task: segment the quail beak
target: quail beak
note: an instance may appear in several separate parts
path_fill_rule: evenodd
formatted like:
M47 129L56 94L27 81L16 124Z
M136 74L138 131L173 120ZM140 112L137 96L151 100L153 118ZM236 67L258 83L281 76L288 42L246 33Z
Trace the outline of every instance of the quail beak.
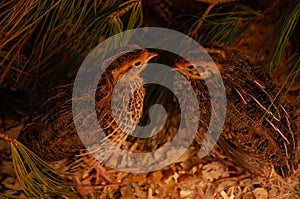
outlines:
M148 60L152 59L154 57L158 56L158 53L154 52L149 52Z
M175 64L176 65L172 66L171 71L179 71L181 69Z

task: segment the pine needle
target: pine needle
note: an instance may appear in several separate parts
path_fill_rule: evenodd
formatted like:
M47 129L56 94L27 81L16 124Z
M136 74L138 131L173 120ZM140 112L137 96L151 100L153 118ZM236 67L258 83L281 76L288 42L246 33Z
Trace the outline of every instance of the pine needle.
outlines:
M259 55L265 54L267 50L269 50L269 54L267 59L266 64L269 65L269 69L270 73L276 69L276 68L279 64L287 43L298 23L300 15L300 1L292 1L289 5L288 7L282 14L275 24L274 28L272 30L265 41L263 43L259 52Z
M66 182L60 179L64 174L59 173L52 168L45 162L42 160L25 146L19 142L15 139L11 138L4 134L0 134L0 139L4 139L10 143L12 160L16 175L19 182L22 187L25 194L27 198L53 198L53 196L71 196L77 194L70 189L76 187L76 185L68 182ZM0 197L7 198L13 198L15 197L2 195Z
M208 3L209 5L200 19L197 24L193 31L191 32L190 36L192 36L192 37L196 35L199 30L205 19L208 15L212 8L213 8L217 5L219 4L228 3L236 0L197 0L205 3Z
M12 1L1 1L0 4L1 11L0 16L0 83L15 87L21 89L29 90L48 82L60 75L62 75L79 67L84 58L98 43L100 38L106 38L122 31L126 28L130 29L140 25L142 20L141 5L141 0L124 0L120 1L112 0L99 1L91 0L78 1L72 0L57 0L59 1L48 0L42 1L36 0L22 2ZM113 18L112 23L109 23L109 17ZM123 23L129 24L125 27Z
M213 9L213 13L208 15L203 19L203 17L199 18L191 27L190 30L189 35L194 34L195 38L199 41L200 40L199 36L200 30L197 36L195 31L199 25L199 21L203 20L203 22L201 24L206 36L200 42L206 43L210 43L214 42L221 43L227 45L239 36L241 36L244 31L252 24L259 20L262 16L260 13L245 5L238 3L234 2L230 2L223 5L215 5L215 8ZM221 10L227 10L232 10L229 12L225 12Z

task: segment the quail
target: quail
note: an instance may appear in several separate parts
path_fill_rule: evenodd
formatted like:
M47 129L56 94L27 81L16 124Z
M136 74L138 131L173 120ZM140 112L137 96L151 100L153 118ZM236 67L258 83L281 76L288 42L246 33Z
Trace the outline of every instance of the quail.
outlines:
M210 93L205 83L210 82L213 88L216 77L216 69L220 72L224 84L226 97L226 116L222 132L218 140L217 146L230 157L239 166L251 173L261 176L269 177L273 167L279 176L286 177L292 175L298 166L298 137L299 131L297 127L297 116L293 107L285 99L279 88L276 87L269 76L260 68L250 63L246 58L232 48L220 46L215 43L206 47L202 50L189 49L185 53L192 57L192 62L187 61L183 57L179 57L172 68L182 74L190 83L197 97L200 109L200 115L199 126L196 139L199 144L202 144L208 128L211 116L214 112L211 107L212 103L210 99L210 95L219 95L214 92ZM183 89L179 80L174 88ZM208 52L212 60L208 59L204 51ZM189 109L189 104L185 104L180 106ZM187 125L195 125L195 123L187 121ZM213 103L224 103L217 100ZM194 110L187 110L191 112Z
M71 83L50 90L49 96L46 96L46 99L27 121L20 133L18 140L24 144L45 161L50 163L60 171L65 171L73 175L72 180L79 184L85 183L90 183L93 177L102 177L106 182L114 183L108 176L108 171L102 166L98 160L102 158L109 158L115 152L105 148L105 144L98 143L97 150L101 152L101 157L94 156L85 147L76 130L74 122L75 118L84 120L85 118L72 114L72 92L73 84ZM109 141L117 146L121 146L129 134L122 131L125 127L131 131L135 130L133 124L137 124L142 115L143 105L143 101L145 94L145 90L143 87L143 79L139 77L140 72L145 68L149 60L158 55L156 52L151 52L145 49L137 49L126 53L115 59L107 68L102 75L98 82L95 97L95 107L99 123ZM129 110L119 115L113 115L110 105L113 103L116 109L129 102ZM82 197L86 199L86 191L94 187L86 187L76 189ZM122 92L112 96L113 90L118 81ZM95 169L96 174L83 178L83 174L90 174ZM129 117L133 122L128 122ZM130 92L132 95L125 95ZM127 100L128 96L132 97ZM97 140L96 137L91 139ZM118 126L119 124L123 127ZM134 90L131 89L138 88Z

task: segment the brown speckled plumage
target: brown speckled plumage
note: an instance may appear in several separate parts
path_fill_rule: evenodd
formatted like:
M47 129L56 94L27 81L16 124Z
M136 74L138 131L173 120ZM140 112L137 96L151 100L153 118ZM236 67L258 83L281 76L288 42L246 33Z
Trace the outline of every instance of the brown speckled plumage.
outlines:
M32 115L26 123L19 136L18 139L45 161L50 162L56 161L54 166L59 168L60 171L65 171L81 174L93 170L99 163L86 149L78 135L74 124L74 120L79 121L88 128L89 122L89 118L81 118L80 114L73 117L72 108L72 92L73 84L69 84L51 89L45 101ZM142 80L139 76L140 71L145 67L147 63L152 57L157 56L157 53L152 53L144 49L139 49L127 53L116 59L105 71L100 78L96 92L95 99L95 107L98 120L105 134L109 136L108 140L116 145L121 146L126 139L128 134L122 131L117 124L116 121L125 127L128 120L131 116L136 123L142 115L143 104L143 100L145 93ZM116 84L121 77L126 79L126 82L121 82L120 84L124 92L135 92L135 98L131 99L131 106L129 111L120 116L113 117L110 105L111 100L116 106L129 101L128 96L121 93L112 98L112 92ZM106 147L97 137L93 137L93 132L87 134L91 140L91 144L96 141L99 151L104 153L96 153L96 155L101 155L103 159L108 158L112 155L113 151L109 151ZM139 90L133 91L131 83L141 86ZM129 130L133 131L133 125L129 127ZM142 103L137 105L135 103Z
M243 56L233 49L216 45L212 45L205 48L214 61L221 74L224 84L226 92L227 104L225 124L221 135L218 141L218 146L232 158L236 164L255 174L269 177L272 166L278 174L284 177L290 176L298 168L298 137L299 131L296 126L297 122L295 112L292 106L286 101L280 91L272 82L270 77L258 67L252 64ZM206 133L212 111L210 110L211 104L207 87L203 79L195 69L188 69L190 63L181 58L176 61L174 68L183 74L190 82L197 95L200 108L200 126L198 130L197 139L198 143L201 144ZM210 66L210 62L200 58L194 62L203 69L202 74L210 74L210 77L205 77L207 81L214 82L214 73ZM186 53L193 53L192 49Z

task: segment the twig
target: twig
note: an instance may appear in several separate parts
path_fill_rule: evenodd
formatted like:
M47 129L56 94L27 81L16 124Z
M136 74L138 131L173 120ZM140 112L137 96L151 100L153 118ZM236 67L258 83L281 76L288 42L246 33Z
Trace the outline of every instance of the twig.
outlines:
M199 20L197 25L191 33L190 36L192 37L196 35L204 21L208 15L212 8L213 8L217 5L230 2L235 1L237 0L197 0L199 1L210 4L205 11L200 20Z
M120 10L116 11L109 16L109 18L108 23L111 24L112 20L115 18L119 18L126 14L128 11L141 2L141 0L136 0L138 1L135 1L129 4L125 7Z
M1 133L0 134L0 139L2 139L9 142L13 144L17 147L18 145L17 141L15 140L17 139L12 138L5 134Z

